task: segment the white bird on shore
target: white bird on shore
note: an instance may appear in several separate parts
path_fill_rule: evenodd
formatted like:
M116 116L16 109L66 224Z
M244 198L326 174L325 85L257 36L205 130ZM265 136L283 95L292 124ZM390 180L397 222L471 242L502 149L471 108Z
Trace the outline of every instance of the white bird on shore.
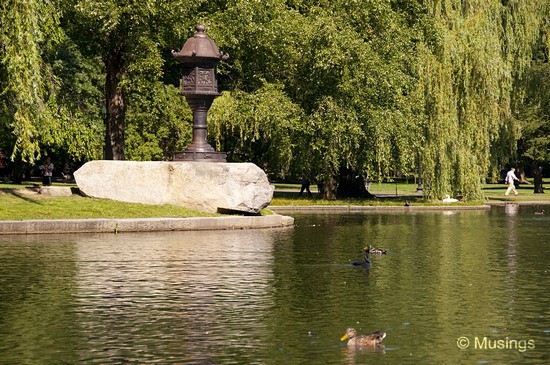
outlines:
M452 198L451 199L449 195L445 195L445 196L442 201L445 203L453 203L458 202L458 199Z

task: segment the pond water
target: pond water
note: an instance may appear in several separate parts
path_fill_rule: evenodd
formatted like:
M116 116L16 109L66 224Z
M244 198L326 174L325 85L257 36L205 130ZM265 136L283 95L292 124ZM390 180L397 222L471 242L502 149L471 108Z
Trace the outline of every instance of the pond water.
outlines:
M74 235L0 236L0 364L110 364L114 363L205 364L486 364L549 364L550 311L549 268L550 216L534 214L535 207L510 205L485 211L327 214L295 214L295 228L231 231ZM340 339L347 327L355 327L361 334L379 330L386 332L385 347L376 351L348 349ZM349 264L360 257L366 242L390 250L390 254L374 257L369 271Z

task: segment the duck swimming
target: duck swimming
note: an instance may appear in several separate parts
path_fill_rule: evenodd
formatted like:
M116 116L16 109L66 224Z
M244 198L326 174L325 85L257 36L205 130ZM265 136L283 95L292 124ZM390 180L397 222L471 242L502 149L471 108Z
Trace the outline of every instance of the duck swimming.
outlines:
M378 331L368 334L361 335L357 336L357 333L355 329L350 327L346 329L346 333L342 336L341 341L348 339L347 343L348 347L363 346L378 346L386 336L386 333Z
M359 260L355 261L352 262L352 265L357 266L361 266L366 267L370 266L370 261L369 259L370 255L370 251L369 247L365 247L364 258L363 260Z
M370 244L369 247L369 252L372 254L387 254L387 250L385 250L377 249L373 247Z

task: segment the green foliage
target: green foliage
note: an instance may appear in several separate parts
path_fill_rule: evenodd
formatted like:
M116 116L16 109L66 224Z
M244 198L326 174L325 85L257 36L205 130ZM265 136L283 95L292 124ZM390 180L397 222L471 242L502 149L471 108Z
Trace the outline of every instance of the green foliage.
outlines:
M30 0L24 2L13 0L6 0L0 8L1 25L0 32L1 56L0 61L0 74L2 86L0 97L0 114L4 133L9 131L11 135L5 135L6 141L13 145L13 156L20 154L24 161L33 161L40 156L40 144L41 130L50 128L55 121L54 111L55 107L52 85L55 81L50 68L42 58L43 52L55 46L60 37L57 14L55 10L55 3L50 1Z
M532 161L538 166L545 164L550 164L550 64L547 62L537 62L528 70L526 80L527 86L525 102L520 114L522 123L522 136L520 145L523 157Z
M522 128L519 143L519 151L522 155L523 159L528 161L533 169L546 168L550 167L550 44L550 3L542 3L539 12L545 15L536 45L533 50L533 61L527 71L522 85L525 89L525 97L517 109L517 116L521 123ZM532 175L538 175L535 170Z
M159 83L148 83L138 92L129 95L129 107L127 113L126 147L127 157L132 160L167 160L175 151L182 151L191 141L191 132L192 114L189 108L174 86Z
M55 152L59 155L65 155L70 159L87 160L100 158L104 132L101 105L103 99L102 90L104 86L101 74L101 62L97 57L90 59L84 58L76 46L68 37L47 57L57 81L56 100L58 107L56 112L57 122L48 129L42 131L41 137L43 148L51 152Z
M492 165L497 165L499 159L513 151L509 143L518 137L519 127L512 117L515 102L522 92L519 84L531 60L532 48L539 32L543 18L539 12L540 1L487 1L465 2L457 0L429 2L430 12L434 17L442 39L439 47L420 46L417 65L420 85L424 93L427 122L424 127L425 143L421 151L428 196L436 199L446 193L463 194L466 199L478 199L482 197L481 183Z
M450 0L227 0L205 1L174 0L130 2L110 0L29 0L26 7L12 0L2 5L0 131L4 143L15 146L14 152L31 161L45 149L80 159L98 158L105 135L112 139L112 128L124 138L126 158L138 160L164 160L187 145L191 137L191 112L176 89L182 69L168 51L182 45L199 21L207 24L207 33L231 59L218 65L223 95L216 99L209 113L209 137L219 150L227 151L231 161L253 161L277 179L307 177L321 183L326 197L334 196L339 180L415 174L420 159L426 198L439 199L443 194L462 195L469 201L483 198L482 183L487 175L495 178L501 165L511 158L521 135L520 151L532 160L548 161L546 90L550 20L547 0L472 1ZM115 100L119 109L109 108Z
M293 154L292 171L294 175L311 177L319 181L336 179L341 168L352 169L359 175L382 174L392 170L412 169L412 150L418 143L418 96L415 91L411 65L414 59L408 52L413 45L413 37L406 33L409 13L400 8L397 12L388 1L315 2L317 6L304 2L293 2L286 7L283 1L256 2L236 1L214 17L211 36L236 60L228 66L223 66L222 72L237 76L231 79L231 88L251 92L261 88L264 82L282 84L281 90L302 110L298 133L292 134ZM238 113L240 106L223 109L227 115L231 109Z
M2 29L2 76L3 92L0 98L2 127L0 131L6 148L12 151L12 158L32 162L42 154L55 153L71 159L89 159L98 157L102 138L101 92L102 82L98 77L100 73L97 57L93 59L86 59L59 26L58 2L45 1L30 1L24 3L11 1L2 8L2 24L10 24Z
M252 94L238 91L232 93L224 92L220 98L216 98L209 114L209 130L215 141L216 147L228 152L230 161L251 161L263 168L272 176L278 178L284 178L290 167L291 159L293 158L294 136L298 131L302 117L302 110L287 97L278 85L266 84Z
M183 124L185 116L178 119L177 114L185 115L171 90L165 89L158 83L164 77L163 70L168 55L167 48L177 46L194 21L191 17L198 12L203 1L160 1L123 2L111 0L67 0L67 14L64 20L64 26L83 52L92 57L100 57L104 63L105 93L105 158L158 159L165 159L186 140ZM160 112L160 108L172 109Z

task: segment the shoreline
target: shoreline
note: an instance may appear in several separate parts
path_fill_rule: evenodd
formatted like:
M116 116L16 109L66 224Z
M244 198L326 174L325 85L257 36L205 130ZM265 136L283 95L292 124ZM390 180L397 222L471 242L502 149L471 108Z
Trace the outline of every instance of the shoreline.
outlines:
M116 219L68 219L44 220L0 221L0 236L5 235L63 234L78 233L106 233L145 232L180 231L219 230L274 228L292 227L294 223L294 218L282 215L275 214L264 216L243 216L209 217L173 218L146 218Z
M393 206L387 205L379 206L373 205L371 206L367 205L363 206L355 205L321 205L271 206L267 207L274 212L299 211L312 211L316 210L321 211L348 211L352 212L357 211L401 211L406 212L412 210L432 210L436 211L441 210L489 210L493 206L503 206L511 204L535 206L540 205L550 205L550 201L493 201L486 201L483 205L472 206L462 205L429 205Z
M492 206L521 205L539 206L550 205L550 201L512 201L508 200L498 201L493 200L477 206L452 205L370 206L348 205L305 205L287 206L277 205L267 207L276 214L260 216L232 216L210 217L168 218L98 218L76 219L61 219L5 220L0 220L0 236L7 235L53 234L98 233L149 232L176 231L223 230L274 228L293 227L295 218L281 214L288 213L328 213L391 212L436 211L485 211L490 210Z
M423 211L460 210L487 210L491 209L491 205L485 204L486 205L474 206L365 206L343 205L333 205L289 206L269 206L269 209L275 212L300 212L323 211L346 212L377 211L398 211L402 212L415 211Z

